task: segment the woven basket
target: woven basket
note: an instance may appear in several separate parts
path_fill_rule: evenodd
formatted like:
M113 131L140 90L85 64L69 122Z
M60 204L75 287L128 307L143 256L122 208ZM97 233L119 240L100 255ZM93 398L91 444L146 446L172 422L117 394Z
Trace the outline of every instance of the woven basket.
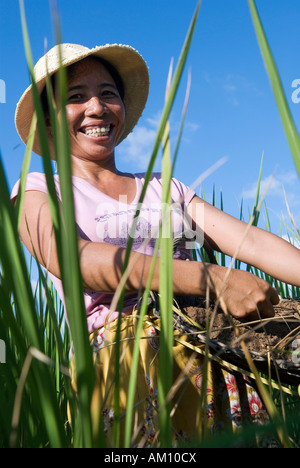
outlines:
M263 374L267 380L271 379L279 384L295 386L300 385L300 301L290 300L283 300L275 309L275 318L253 322L242 322L237 320L227 319L221 308L216 310L213 301L207 305L205 299L199 298L175 297L173 311L173 325L175 330L189 336L192 350L205 355L204 345L208 345L209 359L217 360L222 364L234 370L251 374L249 363L243 351L239 340L243 339L252 361L259 372ZM160 317L159 297L157 293L151 292L150 306L154 315ZM212 319L218 315L218 326L210 321L209 334L207 328L207 318ZM257 351L251 349L253 344L260 344L263 333L264 342ZM236 339L236 331L241 329L240 336ZM200 312L201 320L197 316L197 312ZM220 319L222 322L222 328L220 328ZM180 335L174 339L180 340ZM264 343L269 343L268 347Z
M230 367L247 373L251 372L249 365L241 346L241 342L236 339L236 333L238 329L239 339L243 339L251 358L257 370L264 374L269 380L273 379L280 384L300 386L300 300L281 300L279 305L274 307L275 311L275 317L271 319L245 323L226 316L222 310L211 301L207 304L204 298L180 296L174 300L173 314L174 328L189 335L199 353L203 349L203 345L208 344L211 359L217 360ZM203 251L210 263L217 264L213 250L209 243L204 238ZM159 314L159 307L158 294L151 294L151 300L156 314ZM182 242L186 240L184 235L180 238L175 238L173 243L174 253ZM207 327L208 322L210 330L208 334ZM255 344L254 350L250 345ZM215 323L218 316L218 324Z

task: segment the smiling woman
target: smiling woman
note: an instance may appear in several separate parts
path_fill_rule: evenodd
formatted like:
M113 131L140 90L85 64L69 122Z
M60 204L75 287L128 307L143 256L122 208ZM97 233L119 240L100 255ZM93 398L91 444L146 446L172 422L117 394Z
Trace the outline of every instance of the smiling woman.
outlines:
M149 80L147 67L142 57L131 47L111 45L89 49L73 44L61 44L62 63L68 70L66 112L71 152L72 184L75 206L79 253L88 332L95 358L97 377L92 419L103 419L108 446L114 444L113 432L116 366L116 340L122 357L119 386L119 413L116 418L121 427L122 441L134 344L137 333L137 306L141 293L147 288L156 247L157 233L165 219L156 208L162 204L163 182L161 174L153 174L146 185L146 175L121 173L117 168L114 149L134 128L145 106L148 94ZM300 252L282 239L237 220L201 200L190 188L173 178L170 183L171 204L177 208L172 213L172 230L165 231L172 239L179 236L181 240L172 260L173 290L175 295L219 297L224 310L239 318L271 317L279 300L276 290L265 281L245 271L233 271L221 266L192 261L191 243L185 243L186 230L203 234L214 248L255 266L284 281L300 286L298 271L300 260ZM201 427L213 431L223 428L235 431L245 422L262 423L269 417L252 382L214 362L208 362L206 386L202 383L205 359L201 353L196 358L191 354L188 337L182 337L173 346L173 380L186 377L187 384L173 392L171 415L174 444L196 437ZM51 213L47 195L48 189L45 174L32 173L27 178L20 229L21 238L28 249L48 271L63 300L64 294ZM150 308L144 321L139 353L137 384L134 406L135 433L132 443L158 444L157 396L159 384L158 375L159 320ZM28 87L17 106L16 125L22 139L26 142L33 113L32 89ZM112 306L114 294L119 287L126 256L125 246L131 238L137 210L140 213L129 258L129 268L126 280L124 306L121 312ZM58 47L54 47L35 66L38 89L41 94L45 86L46 61L50 75L55 75L60 65ZM151 288L159 292L162 261L158 260L154 267ZM46 107L45 114L52 157L55 158L51 121ZM62 201L59 176L55 174L54 179L58 200ZM33 146L35 152L42 154L37 134ZM79 379L76 370L72 365L74 389ZM121 336L118 335L117 319L121 316ZM12 191L12 200L18 195L18 183ZM142 207L138 202L145 188ZM109 62L111 66L107 67L98 57ZM73 311L66 308L67 316L71 317ZM199 211L205 214L199 219Z

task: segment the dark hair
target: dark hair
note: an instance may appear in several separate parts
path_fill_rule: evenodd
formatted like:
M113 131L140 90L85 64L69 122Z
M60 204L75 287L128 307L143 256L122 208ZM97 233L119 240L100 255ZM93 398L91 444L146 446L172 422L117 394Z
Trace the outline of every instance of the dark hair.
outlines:
M102 58L92 55L86 58L91 58L96 60L104 66L107 70L113 79L115 83L120 96L123 102L124 100L125 91L123 81L120 75L114 66L109 62ZM42 89L41 97L41 101L44 113L44 115L49 115L49 106L47 94L46 86ZM55 93L56 81L56 72L50 78L53 93ZM72 67L79 62L77 62L67 67L67 71L68 77L72 72Z

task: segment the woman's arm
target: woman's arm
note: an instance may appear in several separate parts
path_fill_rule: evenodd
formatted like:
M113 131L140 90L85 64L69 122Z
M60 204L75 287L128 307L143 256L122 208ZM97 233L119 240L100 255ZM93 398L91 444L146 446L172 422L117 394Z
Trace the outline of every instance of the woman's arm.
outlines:
M39 191L25 191L24 202L20 230L21 240L32 255L35 253L40 264L56 277L61 278L51 213L49 208L47 194ZM125 258L125 249L109 244L97 242L92 242L79 238L78 244L82 277L86 289L104 292L115 292L120 280ZM196 264L189 268L185 262L176 261L174 266L175 278L175 292L179 294L190 294L205 293L206 284ZM125 287L128 292L136 291L146 286L151 266L152 257L135 252L131 252L130 257L129 267L130 272ZM152 286L157 291L159 283L159 268L157 263ZM190 269L192 269L194 278L197 270L197 289L188 281ZM184 269L181 271L179 265Z
M179 294L205 296L208 287L211 297L216 297L217 293L222 291L223 304L233 315L241 318L255 314L258 309L263 316L270 316L274 314L272 305L278 303L278 297L275 291L264 281L246 272L232 271L220 266L180 260L173 260L173 275L174 293ZM27 248L32 254L35 252L41 265L54 275L60 279L60 272L51 215L46 194L38 191L29 191L25 193L23 211L20 229L20 237ZM90 242L79 238L79 252L82 277L85 288L95 291L114 292L119 284L125 257L125 250L113 245L102 243ZM131 252L129 262L129 274L125 285L126 291L131 292L145 288L150 272L152 257L135 252ZM159 291L159 259L156 266L151 287L154 290Z
M196 224L197 222L197 211L199 214L199 203L203 212L201 224L198 228L204 230L206 237L213 249L224 253L232 257L235 256L241 261L256 267L271 276L281 281L300 287L300 250L281 238L271 233L257 227L251 226L229 215L205 202L198 197L195 196L188 207L188 213Z

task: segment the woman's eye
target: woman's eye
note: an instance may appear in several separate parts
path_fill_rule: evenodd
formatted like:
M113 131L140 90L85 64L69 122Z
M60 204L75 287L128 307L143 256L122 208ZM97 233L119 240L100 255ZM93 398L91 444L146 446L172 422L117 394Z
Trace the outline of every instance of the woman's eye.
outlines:
M75 93L77 94L73 94L68 97L68 102L78 101L83 99L83 95L79 93Z
M118 93L116 91L109 89L102 91L102 96L105 97L117 97L118 95Z
M92 96L81 93L73 93L75 94L70 94L68 97L68 103L72 103L83 102L87 101L92 97L94 97L94 95ZM104 90L99 94L98 99L102 99L106 100L109 99L113 99L119 96L117 92L113 90L109 89L105 89L107 90Z

